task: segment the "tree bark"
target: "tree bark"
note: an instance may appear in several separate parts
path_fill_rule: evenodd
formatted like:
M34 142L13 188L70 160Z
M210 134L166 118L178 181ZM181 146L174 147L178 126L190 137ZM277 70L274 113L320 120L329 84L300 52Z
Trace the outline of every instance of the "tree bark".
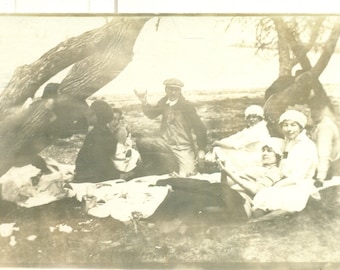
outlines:
M2 119L14 111L13 109L23 104L27 98L32 97L42 84L67 67L97 52L99 52L107 48L108 43L117 36L121 36L122 27L126 21L126 20L119 18L113 18L112 21L100 28L86 32L79 36L71 38L61 43L43 55L36 61L29 65L22 66L16 69L10 81L6 87L2 92L0 96L0 119Z
M84 99L90 96L118 76L121 72L128 64L132 60L134 43L144 24L149 18L145 17L135 19L125 19L122 23L118 30L116 27L115 36L109 42L105 50L96 53L75 64L72 68L69 73L61 83L59 90L61 95L74 97Z
M339 17L333 28L330 35L323 48L323 49L322 53L317 62L311 70L316 77L319 77L324 70L328 64L330 59L334 52L340 33L340 19Z
M276 92L267 99L264 105L265 116L269 124L272 135L279 136L281 135L277 123L280 116L287 108L289 106L306 103L313 89L315 94L324 99L329 100L326 93L318 79L318 78L328 64L331 57L334 52L336 44L340 34L340 24L338 20L334 26L328 39L325 44L322 52L317 63L316 63L313 68L307 56L307 50L296 37L291 29L289 29L282 20L281 18L276 19L277 29L283 33L282 35L289 45L302 67L306 72L296 78L293 84L286 88ZM320 25L316 23L315 27L319 29ZM315 38L315 31L312 31L313 38Z
M41 84L66 67L77 62L60 85L60 96L53 101L54 105L72 98L85 98L91 95L113 79L123 70L132 59L134 43L144 24L150 18L144 17L136 19L132 18L116 18L102 28L88 32L78 37L67 40L45 54L37 61L30 65L19 68L15 73L12 79L0 97L0 140L0 176L9 170L22 155L28 158L35 156L51 143L50 139L54 134L49 134L52 115L50 100L44 100L32 104L27 110L15 109L12 113L13 106L19 106L39 88Z
M290 49L288 40L286 34L285 24L282 18L280 17L273 17L272 19L274 23L277 33L278 38L278 42L279 64L279 77L287 76L291 76L292 62L292 60L290 56Z

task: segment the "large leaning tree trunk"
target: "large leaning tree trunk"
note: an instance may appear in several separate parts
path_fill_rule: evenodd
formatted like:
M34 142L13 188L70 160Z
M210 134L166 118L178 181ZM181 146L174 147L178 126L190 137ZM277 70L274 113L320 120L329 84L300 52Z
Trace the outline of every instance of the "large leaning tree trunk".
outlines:
M79 36L67 40L57 45L32 64L23 66L17 69L9 83L0 96L0 177L14 165L16 160L26 146L32 143L32 138L42 138L41 133L46 130L53 119L53 106L57 103L73 98L83 99L93 94L117 76L128 64L132 60L134 44L142 28L149 17L114 17L112 21L100 28L85 33ZM60 94L56 101L42 100L38 106L31 106L27 109L19 109L28 97L32 97L42 84L67 67L75 64L60 85ZM47 139L45 144L40 144L31 155L36 155L49 144Z
M314 66L311 65L307 55L307 48L302 45L292 33L290 29L279 19L275 22L280 25L281 36L282 36L296 57L298 64L299 62L304 71L301 75L296 77L293 83L268 97L264 105L265 117L269 124L273 136L281 136L277 123L280 116L289 106L293 106L297 104L305 104L311 94L311 90L313 90L315 94L321 97L327 97L324 89L319 81L319 77L327 66L334 52L340 33L340 20L338 19L335 23L331 32L327 40L324 44L323 48L318 60Z

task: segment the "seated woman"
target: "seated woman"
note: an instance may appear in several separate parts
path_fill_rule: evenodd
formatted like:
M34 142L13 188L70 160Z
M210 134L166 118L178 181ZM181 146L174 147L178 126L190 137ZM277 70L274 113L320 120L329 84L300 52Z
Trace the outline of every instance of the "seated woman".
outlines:
M265 188L259 191L255 196L253 201L254 205L253 210L256 211L255 215L261 215L273 210L283 210L291 212L299 211L303 210L309 197L313 191L313 177L315 173L318 160L316 145L309 139L304 128L307 122L307 117L301 112L293 110L289 110L280 115L279 124L284 135L283 154L279 167L281 175L281 180L277 182L271 187Z
M116 168L120 173L120 178L122 179L129 180L137 176L141 176L142 174L141 170L140 155L138 151L134 147L132 139L130 134L127 129L122 122L122 117L123 111L117 108L113 108L113 121L109 125L110 129L114 135L117 142L116 151L113 157L113 162Z
M262 151L262 166L253 166L241 172L236 171L229 162L218 162L222 171L221 174L221 183L225 193L226 206L229 211L234 211L236 201L240 201L243 203L244 209L248 217L252 215L251 211L252 201L253 197L262 189L273 185L280 180L280 172L278 168L282 153L282 147L283 139L272 137L263 144ZM244 199L244 201L239 198L241 195Z
M77 156L76 163L74 182L99 182L107 180L116 179L120 178L120 174L113 163L112 158L116 152L116 148L117 142L113 134L108 127L107 124L113 120L113 112L111 106L107 103L98 99L92 103L90 107L93 111L96 117L96 123L93 128L86 137L84 143Z
M267 124L264 120L264 113L262 107L255 105L248 106L245 111L245 119L247 123L247 127L235 134L219 141L215 141L213 144L214 148L212 154L213 158L217 158L220 160L230 160L239 171L255 164L261 166L261 148L263 144L270 136L269 132L267 128Z

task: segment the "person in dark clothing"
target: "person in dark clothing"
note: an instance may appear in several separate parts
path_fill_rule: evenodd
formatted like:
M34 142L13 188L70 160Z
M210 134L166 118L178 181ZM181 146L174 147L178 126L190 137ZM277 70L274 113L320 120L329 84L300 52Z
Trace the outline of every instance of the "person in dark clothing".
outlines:
M113 157L116 151L117 142L113 134L108 127L107 124L111 122L113 118L113 112L111 106L104 101L98 100L92 103L90 107L94 112L97 120L93 128L86 137L84 143L77 156L76 163L74 182L99 182L119 178L119 173L116 169L112 160Z
M81 99L69 98L62 101L58 100L58 90L61 84L57 83L48 83L45 88L42 97L44 99L52 99L56 100L54 110L56 117L55 121L52 123L50 128L52 133L59 138L65 138L70 137L75 134L87 134L89 126L87 116L88 110L89 112L89 107L85 100Z
M135 92L142 104L143 113L152 120L162 114L161 129L161 137L153 138L148 138L142 137L137 140L137 147L140 153L145 167L145 171L149 170L150 174L161 174L174 172L180 176L185 177L193 175L197 173L197 163L204 160L207 141L207 130L198 115L193 105L182 96L181 89L184 85L180 80L173 78L164 81L166 95L155 105L150 105L147 101L147 95L146 91L141 93L136 91ZM196 140L193 137L192 132L195 134Z

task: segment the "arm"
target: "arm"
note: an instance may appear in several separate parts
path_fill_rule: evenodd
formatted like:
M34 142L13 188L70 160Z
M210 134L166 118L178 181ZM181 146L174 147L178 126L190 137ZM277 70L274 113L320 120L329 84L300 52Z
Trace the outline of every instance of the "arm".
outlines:
M267 127L266 122L262 120L262 121L251 127L243 129L243 130L238 133L237 134L237 138L235 135L235 140L232 141L234 146L234 148L239 149L247 146L254 143L257 143L269 137L270 137L269 131L268 131Z
M232 180L238 184L245 190L255 195L263 186L262 185L258 183L253 181L248 181L247 179L241 178L243 177L236 172L237 171L231 170L220 161L218 161L218 163L220 167Z
M196 136L197 144L200 151L205 151L205 149L207 145L207 130L203 123L199 117L194 107L190 104L187 111L188 123L193 126L192 127Z
M115 132L114 134L117 141L117 143L125 144L127 139L128 134L126 129L123 127L119 127Z
M151 105L147 103L148 104L142 104L142 108L144 115L151 119L153 119L157 117L162 114L163 110L163 106L160 103L161 101L156 104L158 105Z
M281 172L282 176L282 180L277 183L277 185L282 186L290 185L295 184L306 179L311 179L314 175L317 163L317 152L315 144L310 141L301 142L296 144L290 151L288 155L287 159L282 159L280 165Z
M318 154L319 160L317 168L317 175L316 179L322 181L326 179L327 173L331 163L333 146L333 135L332 131L328 128L321 128L318 133L317 135L317 139L316 143Z
M260 122L254 126L249 128L245 128L242 130L226 138L219 141L213 143L213 146L217 146L225 148L238 149L245 147L250 144L258 142L270 136L268 130L266 126L266 122L262 121L263 122Z
M224 148L228 149L229 148L233 149L237 149L237 146L229 140L226 140L229 138L224 139L219 141L214 141L212 144L212 146L215 146Z
M137 96L141 103L143 112L147 117L151 119L155 118L161 114L162 113L162 109L160 105L160 102L158 102L158 104L154 106L150 105L147 101L147 91L140 91L134 90L135 95Z

